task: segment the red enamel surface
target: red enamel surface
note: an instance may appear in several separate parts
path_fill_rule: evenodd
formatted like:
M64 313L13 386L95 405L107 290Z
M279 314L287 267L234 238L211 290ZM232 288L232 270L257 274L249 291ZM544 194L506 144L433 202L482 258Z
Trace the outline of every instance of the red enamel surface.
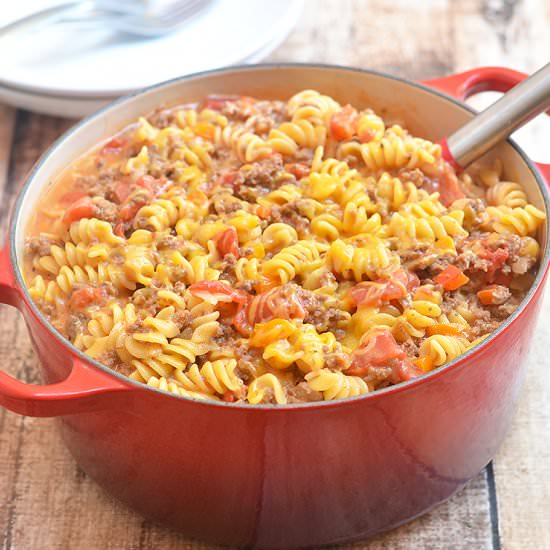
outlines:
M539 163L535 163L543 178L547 186L550 188L550 164Z
M411 384L360 399L294 408L257 408L199 403L171 396L122 380L79 358L45 326L16 285L8 251L5 247L0 254L0 301L19 307L25 316L36 352L40 356L45 385L32 387L0 373L0 405L19 413L40 416L62 416L62 429L65 442L83 469L108 491L149 518L168 524L192 537L228 544L280 547L316 546L360 539L413 518L441 502L478 473L496 452L508 427L525 369L527 354L541 302L543 283L515 320L494 339L461 362ZM540 171L549 179L549 166L541 166Z
M451 75L444 77L428 80L420 81L429 87L440 91L452 96L461 101L479 92L490 91L506 92L514 86L526 78L527 74L503 67L482 67Z

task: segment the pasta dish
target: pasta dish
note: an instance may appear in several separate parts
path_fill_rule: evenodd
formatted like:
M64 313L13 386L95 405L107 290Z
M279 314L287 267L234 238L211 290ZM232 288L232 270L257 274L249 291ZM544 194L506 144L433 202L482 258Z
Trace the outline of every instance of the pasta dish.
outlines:
M68 167L47 193L27 231L24 273L30 295L54 327L85 354L138 382L182 396L239 403L282 404L348 398L410 380L455 359L495 330L517 307L534 280L540 251L536 233L546 215L530 203L520 183L505 180L501 165L475 166L459 176L442 158L439 145L412 135L396 121L386 120L369 109L343 105L317 91L305 90L284 101L212 96L197 105L160 109L136 122Z

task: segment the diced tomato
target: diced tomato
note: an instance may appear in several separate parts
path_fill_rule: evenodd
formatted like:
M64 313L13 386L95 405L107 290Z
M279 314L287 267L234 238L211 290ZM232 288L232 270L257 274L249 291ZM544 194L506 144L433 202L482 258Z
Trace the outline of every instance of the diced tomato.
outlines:
M356 284L349 292L352 302L358 306L365 306L370 307L379 306L392 300L400 299L406 297L408 293L416 289L419 285L419 279L414 273L400 269L393 273L390 279L381 279L377 281L368 281Z
M427 327L426 332L428 336L439 334L440 335L456 335L460 333L459 328L455 325L440 323Z
M346 370L346 374L357 376L366 376L371 368L382 367L388 367L392 369L392 373L390 379L393 383L397 383L417 377L423 374L423 371L408 358L405 352L395 340L392 334L387 329L373 329L359 347L353 352L352 357L351 367Z
M86 307L92 303L97 302L103 297L103 292L101 288L96 288L87 286L74 291L70 300L70 305L71 309L76 310Z
M499 248L494 251L487 251L487 257L492 263L492 270L497 271L501 269L509 257L509 252L508 248ZM491 254L488 253L491 252Z
M243 336L248 337L252 332L253 328L248 319L248 309L251 301L251 297L248 297L246 302L238 304L237 310L233 318L233 324L236 330Z
M392 374L390 378L392 382L397 383L414 378L421 375L422 371L416 366L412 364L411 360L407 357L403 349L398 345L393 336L388 330L382 329L374 329L369 334L362 345L353 352L352 357L351 367L346 370L346 374L357 376L365 376L372 367L388 367L392 368Z
M494 299L495 297L494 288L489 287L487 288L481 289L481 290L477 292L477 296L480 302L484 305L494 305Z
M394 383L411 380L420 376L425 372L416 365L408 358L403 359L398 361L393 369L391 380Z
M262 219L264 220L269 218L272 212L270 207L264 206L259 206L256 210L256 215Z
M385 300L385 294L387 286L386 283L372 281L368 281L354 285L349 291L349 296L353 304L357 306L363 306L372 307L381 305ZM398 295L397 298L405 297L407 295L404 288L402 295Z
M456 200L463 198L466 196L461 188L456 174L450 169L443 171L438 188L440 195L440 201L447 207Z
M294 175L297 179L301 179L309 175L310 171L309 167L304 164L300 163L289 163L284 166L284 169L288 172Z
M420 281L417 275L410 271L401 269L392 273L390 280L393 284L398 284L405 287L408 292L413 292L420 286Z
M123 205L118 212L118 216L123 222L127 222L133 220L139 210L145 203L145 201L132 201Z
M359 135L358 133L358 138L361 143L367 143L371 141L372 141L376 134L375 130L371 129L364 129Z
M499 285L492 285L477 291L477 296L480 301L483 305L499 305L503 303L507 300L510 295L509 289L507 287Z
M73 222L85 218L89 218L93 217L96 210L96 208L91 197L85 196L72 203L67 209L63 217L63 224L69 225Z
M233 288L227 283L220 281L205 281L207 280L192 284L189 288L189 291L194 295L210 303L227 302L239 303L243 304L247 302L248 298L248 294Z
M222 110L226 103L231 102L236 102L239 98L235 96L209 96L204 100L203 108L218 111Z
M113 194L116 200L117 204L121 204L126 201L126 200L130 194L131 190L131 184L128 182L120 181L115 184Z
M103 146L103 151L108 154L115 152L123 148L126 144L126 140L120 136L118 136L113 138L109 141Z
M161 192L163 188L167 183L166 178L155 178L149 175L143 175L137 179L136 184L137 185L150 191L155 196Z
M81 191L72 191L62 195L59 200L61 203L66 204L70 204L74 202L87 196L88 196L85 192Z
M390 360L397 358L403 358L405 354L404 350L398 345L393 336L388 330L382 329L372 330L367 339L354 351L351 366L346 372L353 375L362 375L366 374L369 367L374 366L386 365Z
M119 219L124 222L128 222L134 219L138 211L153 198L154 194L150 187L154 187L155 183L161 181L154 178L146 179L150 176L143 176L135 183L149 192L141 196L135 196L128 200L128 196L124 203L120 207L118 213Z
M229 391L225 392L222 398L224 402L228 402L231 403L235 401L236 399L235 395L232 391Z
M343 141L351 138L355 134L357 127L357 112L351 105L347 105L332 115L330 122L330 134L332 138L338 141Z
M448 291L452 291L457 289L463 286L469 282L469 278L459 269L452 265L451 265L446 268L434 278L435 282L441 285L444 289Z
M253 298L248 309L248 320L252 324L269 321L276 318L285 319L304 319L307 313L300 297L297 293L280 286L278 286L265 292L259 294Z
M227 254L232 254L235 258L239 258L240 256L238 244L238 235L235 227L231 226L226 229L215 235L213 239L216 245L217 250L223 258Z
M488 282L494 282L495 274L501 270L509 257L509 250L506 242L502 247L492 249L487 246L485 246L479 251L478 256L488 262L487 278Z

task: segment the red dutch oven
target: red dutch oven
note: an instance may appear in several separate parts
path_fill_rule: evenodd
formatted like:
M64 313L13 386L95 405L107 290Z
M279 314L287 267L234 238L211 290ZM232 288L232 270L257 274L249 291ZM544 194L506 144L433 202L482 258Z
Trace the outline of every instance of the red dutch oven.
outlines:
M119 101L78 124L50 148L33 169L20 194L11 218L9 238L0 255L0 300L22 311L41 362L44 385L28 385L0 372L0 405L23 415L59 417L64 441L81 467L112 494L147 517L173 527L193 537L219 543L269 547L295 547L340 543L361 539L403 523L441 503L472 478L491 460L505 436L520 388L549 265L548 222L541 234L543 255L535 283L515 313L495 333L464 356L420 378L361 397L332 402L271 407L198 402L144 386L114 372L83 354L55 331L32 302L24 286L21 271L25 227L43 190L68 163L136 118L160 105L193 102L209 94L241 94L269 98L286 98L304 88L316 88L344 103L371 107L386 116L402 118L412 132L435 141L447 135L474 115L462 101L471 94L483 90L507 91L526 76L504 68L483 68L419 84L372 71L326 66L285 64L232 68L188 76L149 89ZM549 213L550 166L534 165L511 140L498 145L490 156L501 158L507 178L523 183L533 204Z

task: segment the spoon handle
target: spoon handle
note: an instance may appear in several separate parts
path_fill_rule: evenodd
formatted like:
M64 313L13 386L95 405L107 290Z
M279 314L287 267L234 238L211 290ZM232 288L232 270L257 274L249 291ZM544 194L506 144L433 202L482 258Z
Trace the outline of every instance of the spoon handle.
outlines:
M453 163L463 168L480 157L497 143L508 136L535 116L550 108L550 63L514 87L497 101L449 136L443 146Z

